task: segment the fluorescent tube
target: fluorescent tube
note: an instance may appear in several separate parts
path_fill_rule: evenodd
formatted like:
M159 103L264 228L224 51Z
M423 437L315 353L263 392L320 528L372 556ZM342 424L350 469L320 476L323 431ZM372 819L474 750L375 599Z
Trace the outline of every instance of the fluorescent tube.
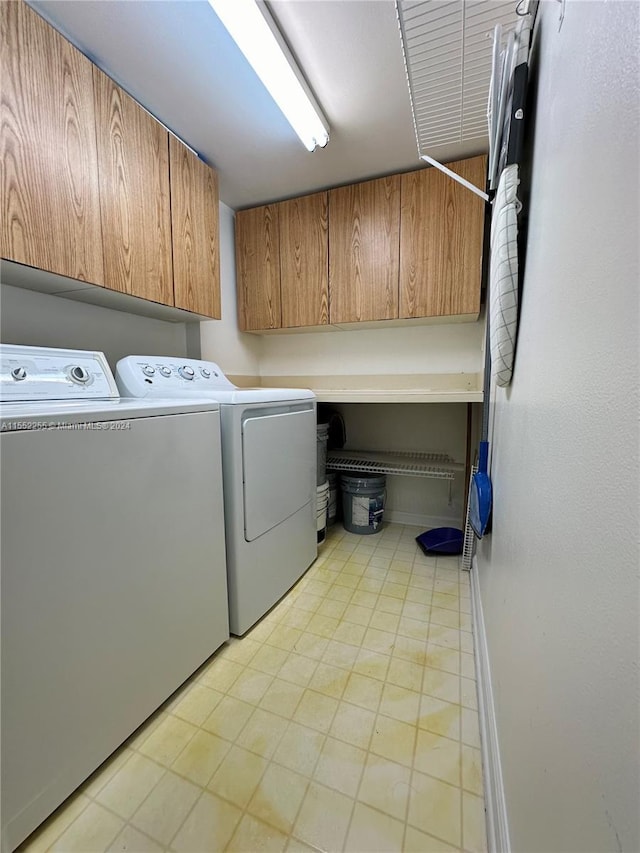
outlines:
M303 77L266 9L253 0L209 0L210 4L303 143L309 151L326 146L329 139L328 125L313 98Z

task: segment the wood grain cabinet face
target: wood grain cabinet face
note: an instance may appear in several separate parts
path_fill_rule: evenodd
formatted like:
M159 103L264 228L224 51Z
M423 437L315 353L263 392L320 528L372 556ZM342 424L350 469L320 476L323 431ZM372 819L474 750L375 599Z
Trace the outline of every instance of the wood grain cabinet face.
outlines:
M175 306L214 318L221 319L219 239L219 198L217 173L203 162L174 136L169 135L169 146L174 292Z
M100 285L104 283L92 75L92 64L22 1L6 0L0 3L1 48L0 55L1 102L0 109L0 177L2 204L0 237L2 257L45 270Z
M484 202L477 196L434 167L401 175L401 191L400 274L400 318L434 317L453 315L478 315L480 308L481 273L484 217ZM483 188L486 176L486 156L481 156L448 164L452 170L477 186Z
M100 206L102 223L106 287L167 305L174 305L169 191L168 132L115 83L94 66L93 71L97 118L96 128L100 185Z
M238 301L238 323L241 331L267 330L281 328L280 259L279 250L279 224L278 205L274 204L237 212L235 220L237 293Z
M331 324L390 319L398 318L399 231L400 221L400 177L396 175L329 191L329 239L330 251L329 270L330 320Z
M328 232L328 193L323 192L290 200L277 204L279 218L282 328L327 325L329 320L328 259L329 255Z

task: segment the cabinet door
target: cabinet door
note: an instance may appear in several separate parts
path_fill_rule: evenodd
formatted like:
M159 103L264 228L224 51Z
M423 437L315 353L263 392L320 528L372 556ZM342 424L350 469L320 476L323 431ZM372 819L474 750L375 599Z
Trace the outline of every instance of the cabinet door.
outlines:
M407 318L458 315L478 315L480 307L481 269L485 205L480 198L436 168L432 167L402 175L402 189L400 256L400 318ZM486 175L486 156L481 156L448 164L452 170L477 186L484 187Z
M277 205L267 205L238 212L235 219L238 314L239 327L241 331L264 330L281 328L280 266L279 253L279 221Z
M282 328L291 327L326 325L328 321L328 193L323 192L286 201L277 205L279 214Z
M1 38L0 65L1 93L0 124L0 178L2 201L0 237L2 257L77 279L102 285L104 281L91 63L24 3L11 0L0 3Z
M335 189L329 192L329 238L330 252L329 269L330 323L341 323L398 318L399 231L400 209L400 179L397 175Z
M171 225L173 256L174 300L177 307L215 318L221 319L219 241L219 202L217 173L203 162L174 136L169 135L171 209Z
M105 284L109 288L168 305L174 305L171 254L169 188L168 132L113 81L94 66L94 85L97 115L96 129L100 185L100 206L102 221L105 268Z

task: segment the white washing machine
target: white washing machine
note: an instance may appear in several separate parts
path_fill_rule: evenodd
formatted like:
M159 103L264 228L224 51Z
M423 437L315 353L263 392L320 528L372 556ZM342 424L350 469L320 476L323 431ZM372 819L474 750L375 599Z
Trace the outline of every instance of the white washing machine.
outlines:
M283 596L308 568L317 555L316 510L316 415L315 396L309 390L272 388L239 389L228 380L218 365L212 362L184 359L132 356L117 362L116 377L122 395L142 398L195 396L219 401L221 413L223 467L230 629L233 634L242 635Z
M121 400L109 366L101 353L0 345L1 624L2 850L13 850L229 637L219 414L218 405L204 400Z

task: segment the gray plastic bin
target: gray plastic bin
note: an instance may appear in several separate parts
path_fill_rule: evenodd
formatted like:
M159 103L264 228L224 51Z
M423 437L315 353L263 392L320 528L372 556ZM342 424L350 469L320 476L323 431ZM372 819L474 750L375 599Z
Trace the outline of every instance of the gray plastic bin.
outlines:
M386 476L363 473L357 473L352 475L342 474L341 481L343 520L344 528L350 532L365 535L380 532L383 519L385 496Z

